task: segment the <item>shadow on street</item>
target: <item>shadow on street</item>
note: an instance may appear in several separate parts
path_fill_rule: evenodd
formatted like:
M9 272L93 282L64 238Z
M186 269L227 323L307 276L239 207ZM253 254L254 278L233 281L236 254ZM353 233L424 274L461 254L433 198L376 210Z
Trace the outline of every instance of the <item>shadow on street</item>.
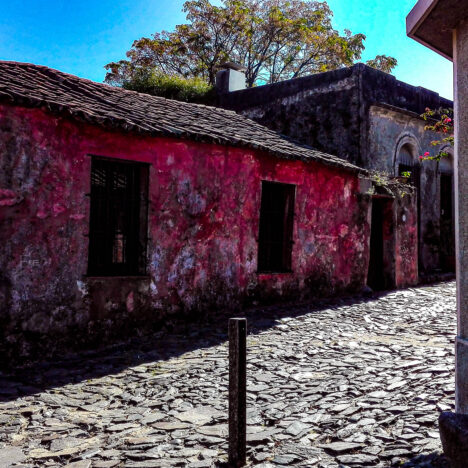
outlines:
M173 320L165 325L162 330L150 335L133 337L126 341L101 348L71 354L52 360L32 363L28 365L0 372L0 401L3 402L62 386L117 373L127 368L150 362L164 361L183 354L192 350L205 348L217 345L227 340L228 319L233 316L244 317L248 319L248 335L254 335L277 325L281 319L288 317L292 318L320 311L325 309L342 307L375 301L393 291L389 291L368 297L359 295L337 298L322 299L296 304L289 303L248 309L236 314L224 312L198 317L194 320Z

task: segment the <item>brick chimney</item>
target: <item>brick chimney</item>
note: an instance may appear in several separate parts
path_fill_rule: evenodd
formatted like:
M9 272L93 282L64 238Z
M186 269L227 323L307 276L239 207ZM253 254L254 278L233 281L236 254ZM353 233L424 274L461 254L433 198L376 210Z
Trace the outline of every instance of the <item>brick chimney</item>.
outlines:
M221 69L217 72L216 77L216 87L219 93L223 94L239 90L246 88L245 67L233 62L227 62L221 65Z

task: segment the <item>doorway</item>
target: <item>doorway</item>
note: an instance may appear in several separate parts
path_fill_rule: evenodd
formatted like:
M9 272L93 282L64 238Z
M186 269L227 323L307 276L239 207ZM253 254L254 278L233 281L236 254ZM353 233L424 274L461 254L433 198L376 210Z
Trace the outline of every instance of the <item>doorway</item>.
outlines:
M453 206L453 175L449 173L441 173L440 180L440 266L443 272L455 272L455 244Z
M393 201L386 198L381 198L373 197L372 202L371 227L369 269L368 267L367 285L375 291L379 291L391 288L394 284L393 266L394 262L393 235L393 225L392 221L393 211Z

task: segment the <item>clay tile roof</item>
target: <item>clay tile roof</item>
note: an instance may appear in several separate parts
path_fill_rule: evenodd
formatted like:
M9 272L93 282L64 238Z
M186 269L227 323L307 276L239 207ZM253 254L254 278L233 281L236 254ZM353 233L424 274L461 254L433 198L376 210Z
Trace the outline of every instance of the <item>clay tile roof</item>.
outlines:
M0 61L0 102L27 107L39 107L55 113L71 116L82 121L112 129L135 132L155 136L173 137L232 146L245 147L264 151L282 158L291 159L310 160L356 172L366 172L336 156L320 152L273 131L235 112L219 108L190 103L181 102L130 91L81 78L42 66L24 63Z

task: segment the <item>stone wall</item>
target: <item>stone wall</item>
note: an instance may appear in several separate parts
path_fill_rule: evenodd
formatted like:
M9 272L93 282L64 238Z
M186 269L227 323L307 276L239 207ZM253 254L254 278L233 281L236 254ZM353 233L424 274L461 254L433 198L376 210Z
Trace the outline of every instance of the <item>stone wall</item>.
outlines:
M220 105L234 110L272 129L325 152L336 155L359 165L360 143L360 111L359 76L352 67L330 72L295 79L220 95Z
M441 98L438 94L424 88L412 86L398 80L393 76L379 71L362 64L351 67L224 94L219 95L220 106L232 109L260 122L264 125L318 149L338 156L362 167L368 167L370 156L366 140L371 123L369 119L369 108L376 104L384 104L419 115L427 108L453 107L452 101Z
M302 298L358 290L365 286L369 253L369 197L361 196L361 180L353 173L324 166L314 162L286 161L256 151L166 138L154 138L105 131L89 125L53 116L42 110L0 106L0 240L0 290L1 356L29 356L54 351L55 346L71 348L100 343L117 336L128 336L133 327L149 328L175 314L194 314L230 307L242 307L254 302ZM150 163L147 275L142 277L87 277L89 203L91 155L95 155ZM296 190L292 273L257 275L257 242L262 179L295 184ZM395 284L402 284L400 278L412 278L410 261L398 271Z
M369 118L367 144L367 167L393 175L397 175L400 152L405 149L410 153L415 166L414 171L418 171L420 180L418 193L420 212L419 225L420 265L423 272L434 271L440 267L440 258L439 254L441 241L440 234L440 168L436 161L420 161L419 156L429 150L432 157L437 154L438 148L431 145L431 141L441 138L437 134L424 130L426 123L418 114L403 111L399 109L383 105L374 105L369 108Z

